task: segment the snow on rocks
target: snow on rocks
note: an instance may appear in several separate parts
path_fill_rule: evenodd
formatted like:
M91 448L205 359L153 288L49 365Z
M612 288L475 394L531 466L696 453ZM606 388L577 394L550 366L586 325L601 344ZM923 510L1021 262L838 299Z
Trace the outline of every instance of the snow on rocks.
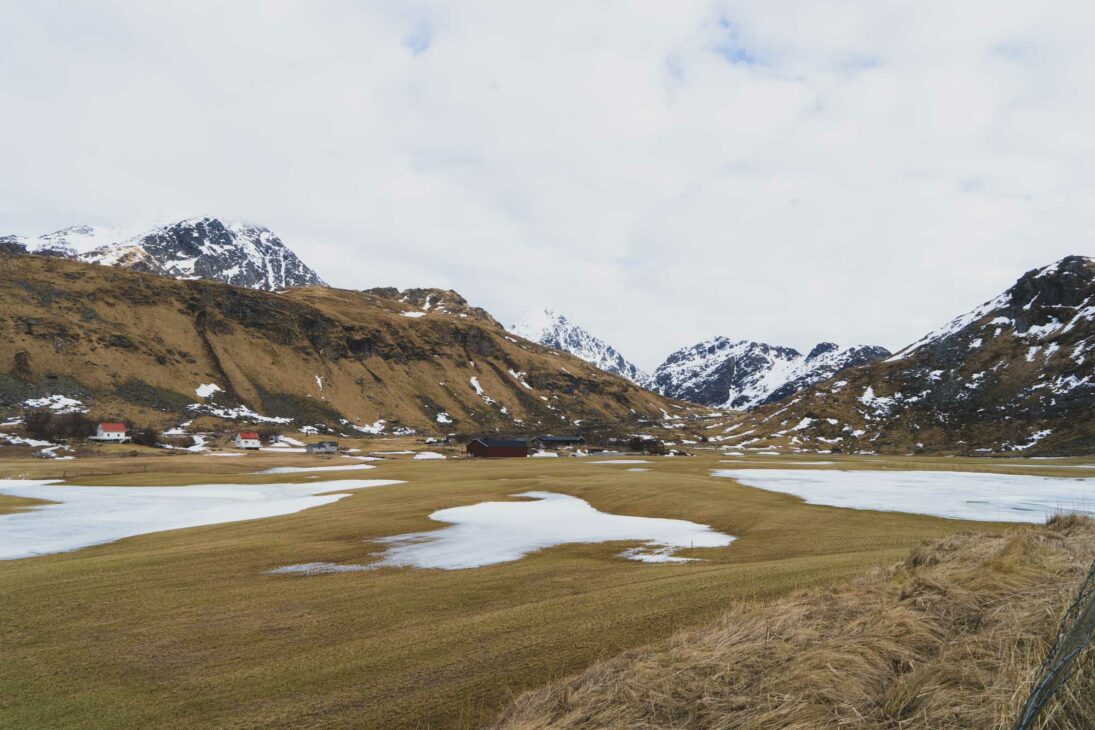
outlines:
M214 383L200 384L195 390L197 396L204 399L210 398L215 394L223 391L221 387Z
M352 480L293 484L209 484L175 487L64 486L55 480L0 480L0 493L11 496L48 501L17 513L0 515L0 560L10 560L73 550L138 535L168 530L284 515L335 502L349 496L348 491L403 483L391 480Z
M219 417L228 420L240 420L254 422L285 424L292 422L293 418L264 416L255 412L245 405L233 407L219 407L208 404L189 404L188 410L195 413Z
M725 469L713 471L713 476L731 478L747 486L799 496L810 504L859 509L905 512L968 520L1010 522L1040 522L1057 513L1074 513L1095 516L1095 478L1072 478L982 473L978 472L837 470Z
M88 410L81 401L61 395L51 395L40 398L24 400L21 405L25 408L40 409L46 409L54 413L60 414L77 413L84 413Z

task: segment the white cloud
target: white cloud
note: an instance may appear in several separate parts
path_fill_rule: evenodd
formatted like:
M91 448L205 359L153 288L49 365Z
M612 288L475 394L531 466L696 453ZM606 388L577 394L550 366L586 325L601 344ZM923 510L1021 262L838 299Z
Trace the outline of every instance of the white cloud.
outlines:
M1095 55L1084 34L1095 8L1079 3L952 3L512 3L74 2L57 5L12 2L0 6L0 24L9 30L1 51L0 232L39 233L79 222L110 224L136 217L223 214L269 225L332 284L360 288L382 285L454 287L507 322L549 305L605 338L643 366L654 367L669 350L717 333L806 347L821 339L900 346L1006 288L1021 272L1069 253L1091 253L1093 137Z

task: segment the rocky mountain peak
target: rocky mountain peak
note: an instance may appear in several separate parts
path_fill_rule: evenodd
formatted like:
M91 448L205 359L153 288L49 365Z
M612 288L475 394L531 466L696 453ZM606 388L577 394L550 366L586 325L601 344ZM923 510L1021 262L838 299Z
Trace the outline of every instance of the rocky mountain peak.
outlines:
M807 355L805 359L811 360L839 349L839 347L836 343L828 342L822 342L815 345Z
M625 358L616 349L578 325L572 323L564 316L550 309L545 309L534 313L522 322L512 325L509 329L512 333L534 342L570 353L605 371L625 378L643 387L650 388L652 384L650 376Z
M268 290L323 284L322 280L267 228L207 216L184 220L140 231L79 225L63 229L35 238L10 236L0 239L7 249L39 255L58 256L185 279L215 279L239 286Z
M779 400L809 385L828 378L845 369L890 355L884 348L867 346L844 348L829 342L818 343L806 357L793 348L752 341L735 341L720 335L671 354L654 373L655 386L661 394L714 407L748 409Z
M1026 453L1085 453L1095 442L1095 425L1089 415L1095 408L1095 259L1074 255L1025 274L1005 292L935 330L892 357L847 371L837 382L821 383L796 394L785 408L758 410L758 422L750 437L761 443L786 443L795 448L872 452L947 451L953 453L1015 452Z

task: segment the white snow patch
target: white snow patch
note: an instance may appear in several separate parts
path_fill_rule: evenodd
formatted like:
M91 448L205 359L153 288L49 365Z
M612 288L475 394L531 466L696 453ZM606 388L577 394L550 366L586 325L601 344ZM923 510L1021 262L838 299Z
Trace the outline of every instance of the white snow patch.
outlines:
M714 476L734 479L747 486L795 495L812 504L859 509L906 512L969 520L1011 522L1042 522L1048 517L1065 511L1095 516L1095 478L1070 478L966 472L925 471L753 470L731 469L713 471Z
M291 466L271 468L253 473L257 474L285 474L336 471L371 469L376 468L368 464L343 464L345 465L308 467L295 467Z
M218 392L223 392L221 387L214 383L200 384L195 390L197 396L204 399L212 396Z
M419 452L414 455L413 460L443 460L447 458L444 455L436 452L425 451Z
M76 413L83 413L87 411L82 402L62 395L50 395L45 397L36 399L30 399L23 401L22 405L27 408L47 409L53 412L61 414Z
M535 551L562 544L635 540L645 543L644 547L626 551L622 556L646 562L665 559L673 549L700 547L725 547L735 539L706 526L682 520L615 515L598 511L582 499L550 492L534 491L515 495L532 501L488 502L440 510L429 515L432 520L451 524L443 529L396 536L380 540L389 546L374 567L395 566L448 569L463 569L514 561Z
M293 484L210 484L176 487L93 487L60 485L56 480L0 480L0 493L17 497L45 500L50 503L12 514L0 515L0 560L10 560L73 550L137 535L176 529L283 515L334 502L348 496L346 491L403 483L391 480L354 480Z

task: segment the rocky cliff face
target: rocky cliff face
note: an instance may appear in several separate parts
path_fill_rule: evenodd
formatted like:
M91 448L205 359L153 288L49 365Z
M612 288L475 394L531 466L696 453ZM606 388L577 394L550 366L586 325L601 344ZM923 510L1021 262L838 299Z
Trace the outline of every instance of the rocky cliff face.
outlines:
M134 234L123 230L76 226L34 238L11 236L0 238L0 246L32 254L68 258L183 279L210 279L246 287L270 291L294 287L322 285L322 280L308 267L273 233L266 228L208 217L185 220Z
M640 386L649 388L652 384L651 377L625 358L613 347L565 317L550 310L545 310L534 314L523 322L511 326L510 331L528 340L572 354L607 372L623 377Z
M1024 274L1010 289L886 359L848 370L783 402L758 409L749 423L749 437L725 437L726 443L787 445L796 448L866 452L948 452L1091 453L1095 448L1095 324L1095 259L1073 256Z
M736 342L724 337L717 337L673 353L654 373L654 383L658 391L671 397L720 408L748 409L780 400L812 384L826 379L845 369L889 356L889 352L882 347L862 346L842 348L832 343L819 343L806 357L795 349L747 341Z

